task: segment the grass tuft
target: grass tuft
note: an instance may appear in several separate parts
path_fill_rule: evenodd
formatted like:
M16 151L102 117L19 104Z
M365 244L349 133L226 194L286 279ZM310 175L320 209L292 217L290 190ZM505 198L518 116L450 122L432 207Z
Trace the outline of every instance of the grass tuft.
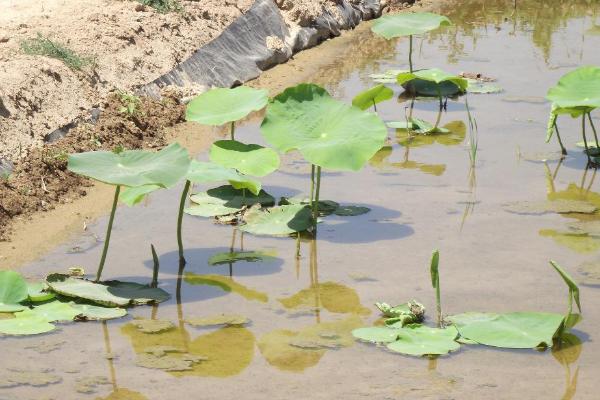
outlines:
M94 59L77 55L74 51L64 46L45 37L44 38L39 32L36 38L25 40L21 43L21 47L24 53L30 55L39 55L57 59L60 60L73 70L80 70L85 66L94 64Z
M184 10L179 0L138 0L138 2L146 6L152 7L156 10L161 13L176 12L180 12Z

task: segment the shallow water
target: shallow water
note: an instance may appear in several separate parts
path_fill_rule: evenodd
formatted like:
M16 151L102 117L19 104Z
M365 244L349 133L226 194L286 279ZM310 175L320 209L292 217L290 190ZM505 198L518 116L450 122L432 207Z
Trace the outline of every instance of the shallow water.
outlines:
M512 2L466 1L460 8L446 11L456 26L416 41L415 66L436 67L456 72L477 72L496 78L505 91L495 95L469 95L469 105L479 127L479 149L475 173L470 172L467 141L461 134L433 141L407 141L390 130L390 143L359 173L324 173L321 198L371 207L371 213L356 217L327 217L319 229L318 240L301 242L301 258L297 261L295 239L243 236L243 249L273 252L277 257L264 262L209 266L208 258L231 247L233 228L186 216L183 229L188 265L179 280L174 222L179 190L157 192L142 207L119 208L104 277L147 282L151 276L150 242L155 244L161 260L160 283L174 298L160 306L131 308L130 316L168 320L176 326L166 333L146 334L129 324L131 317L118 321L64 325L57 332L36 338L0 338L4 369L0 374L0 399L119 399L222 398L265 399L315 398L432 399L597 398L600 346L595 340L600 330L600 297L594 280L577 269L580 264L597 259L600 238L572 233L569 223L600 219L600 215L524 215L506 212L505 203L561 199L584 199L600 206L600 188L593 170L584 171L585 157L573 144L579 140L578 124L563 117L559 125L570 155L562 162L534 160L559 149L557 142L543 143L549 104L542 101L547 89L563 74L577 65L600 64L599 5L595 1L521 1L513 11ZM373 302L401 303L414 298L425 304L430 316L435 307L428 271L429 258L433 248L440 248L443 312L526 310L564 312L568 290L547 262L552 258L587 285L581 287L584 319L575 332L583 344L560 352L513 351L464 346L458 352L435 360L406 357L352 341L348 333L354 328L375 322L378 318ZM363 42L355 60L339 59L314 79L346 101L372 84L369 74L405 66L407 40L385 45L363 32L359 37ZM102 249L94 237L104 237L106 218L88 227L88 232L21 270L34 279L76 265L93 272ZM264 179L264 187L276 197L308 191L309 167L295 155L286 156L282 170ZM175 359L183 353L209 358L183 373L136 367L136 359L157 344L176 348ZM42 387L23 386L1 388L8 368L48 370L61 381ZM194 327L184 321L222 313L244 315L253 321L245 327L206 329ZM468 122L463 99L449 102L441 123ZM377 107L384 120L403 120L407 102L390 101ZM238 128L238 140L262 143L256 121ZM417 102L413 114L421 119L435 120L437 103ZM336 349L310 349L310 338L335 338ZM242 247L239 232L233 247Z

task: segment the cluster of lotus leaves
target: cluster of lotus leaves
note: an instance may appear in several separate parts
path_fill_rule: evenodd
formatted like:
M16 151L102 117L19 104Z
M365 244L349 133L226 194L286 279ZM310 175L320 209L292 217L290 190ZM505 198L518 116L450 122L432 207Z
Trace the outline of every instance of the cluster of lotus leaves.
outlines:
M548 127L547 142L551 138L555 122L558 115L567 114L574 118L590 112L596 108L600 107L600 68L593 66L582 66L562 76L559 80L556 86L549 89L546 98L552 102L552 107Z
M247 116L251 113L262 109L268 104L268 92L265 90L259 90L244 86L240 86L232 89L228 88L216 88L208 91L196 97L187 105L186 112L186 119L206 125L219 126L228 123L237 121Z
M421 34L437 29L443 26L447 26L451 25L451 21L447 17L433 13L422 12L420 13L406 13L383 16L375 21L371 29L375 33L389 40L393 38L412 35Z
M301 84L294 87L289 88L271 100L267 107L266 116L261 127L262 134L269 144L283 153L293 150L298 150L308 162L321 167L334 170L348 170L355 171L361 169L376 152L382 147L387 136L387 130L383 122L374 114L366 112L332 98L325 89L313 84Z

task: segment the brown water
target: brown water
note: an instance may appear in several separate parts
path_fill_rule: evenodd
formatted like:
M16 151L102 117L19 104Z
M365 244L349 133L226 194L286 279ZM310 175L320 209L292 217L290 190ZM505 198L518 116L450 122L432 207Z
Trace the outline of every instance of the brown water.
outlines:
M563 74L577 65L600 64L599 6L597 1L521 1L513 12L512 2L467 1L459 8L446 11L457 26L416 41L415 64L419 67L437 67L456 72L479 72L497 78L505 93L469 96L470 105L479 127L479 150L475 172L470 173L467 140L460 131L451 138L428 141L393 140L359 173L325 173L321 197L344 203L366 205L373 211L358 217L327 217L319 229L318 241L302 241L300 261L295 259L295 240L244 235L243 249L275 252L275 260L210 267L206 260L216 253L230 250L233 229L201 219L185 218L184 229L188 267L178 280L174 218L179 194L177 190L158 192L142 207L119 208L104 277L148 282L151 275L150 242L155 244L161 260L160 285L174 297L160 306L131 308L130 316L170 320L176 327L162 334L145 334L129 324L131 317L118 321L64 325L58 332L36 338L0 338L3 370L0 374L0 399L173 399L178 398L305 399L483 399L598 399L600 308L599 288L581 286L584 319L575 332L583 344L559 352L513 351L463 346L459 352L434 360L406 357L352 341L349 331L378 320L373 302L400 303L414 298L425 304L431 316L435 305L427 266L432 249L440 248L443 307L445 312L522 310L564 312L567 289L548 264L549 258L559 262L578 279L599 283L577 269L580 264L597 259L600 238L571 234L567 224L580 220L600 219L600 215L523 215L505 212L504 203L564 198L585 199L600 206L600 190L594 171L584 171L585 159L572 143L579 140L578 124L563 118L560 123L570 155L562 162L527 161L536 153L556 151L558 143L544 144L548 105L542 101L547 89ZM364 30L357 33L356 59L340 58L314 78L345 101L372 84L368 74L405 66L407 41L385 46ZM22 269L29 278L42 278L46 273L78 265L93 273L102 248L93 236L103 237L107 218L88 227L88 232ZM276 197L309 190L308 165L289 154L281 171L265 179L264 186ZM157 344L178 350L169 357L181 358L183 353L209 358L185 372L169 372L135 366L136 359ZM61 381L42 387L24 386L1 388L6 368L49 370ZM242 314L253 321L246 326L204 330L187 324L185 320L222 313ZM442 124L467 120L463 99L449 102ZM403 120L406 103L391 101L378 107L384 120ZM248 123L237 131L241 141L262 143L256 123ZM302 349L316 337L336 338L337 349ZM416 103L415 116L434 121L436 103ZM242 247L239 233L233 247Z

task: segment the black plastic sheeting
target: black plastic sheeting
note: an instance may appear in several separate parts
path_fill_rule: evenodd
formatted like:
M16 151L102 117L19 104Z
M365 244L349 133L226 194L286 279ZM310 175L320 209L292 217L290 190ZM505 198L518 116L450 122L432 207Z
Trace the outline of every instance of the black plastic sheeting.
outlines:
M160 89L168 85L182 86L193 84L209 87L233 87L255 78L263 71L273 66L284 62L291 58L294 53L316 45L329 38L340 35L342 30L355 28L361 21L378 17L381 12L380 0L365 0L356 5L344 0L337 4L339 20L331 13L327 12L316 19L312 26L301 28L292 35L280 11L273 0L257 0L250 9L227 28L215 39L198 50L185 61L181 63L173 70L140 89L139 93L156 97L160 97ZM266 42L268 37L277 37L284 44L283 48L269 49Z

